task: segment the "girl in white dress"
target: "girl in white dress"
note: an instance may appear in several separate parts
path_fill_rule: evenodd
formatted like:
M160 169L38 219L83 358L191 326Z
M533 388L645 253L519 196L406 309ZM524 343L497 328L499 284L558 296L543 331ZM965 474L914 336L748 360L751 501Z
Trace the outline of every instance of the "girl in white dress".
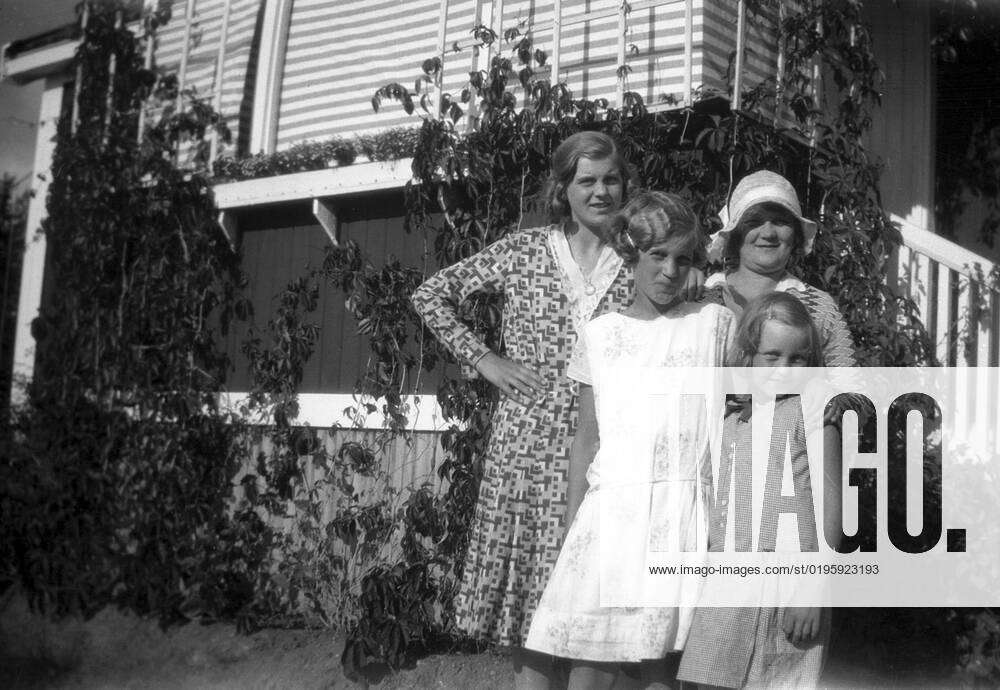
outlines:
M700 406L680 404L680 396L665 396L663 405L651 405L649 396L632 393L622 382L625 371L657 371L666 366L703 367L721 366L734 331L734 317L728 309L715 304L686 303L681 296L689 268L704 259L704 245L694 212L679 196L658 192L642 192L626 205L612 243L627 264L634 266L635 290L633 303L622 313L608 313L589 322L583 329L566 375L580 384L580 420L570 454L567 518L570 528L531 625L526 648L570 659L569 688L612 686L622 663L641 662L642 676L662 683L666 657L683 648L693 610L684 608L622 605L601 607L600 572L609 547L616 551L615 571L641 582L646 550L660 542L678 544L687 550L704 550L707 531L698 516L697 478L707 445L707 416ZM600 520L609 508L628 524L627 548L606 537L602 545ZM663 575L654 581L657 588L681 586L673 578ZM625 494L611 477L636 477Z

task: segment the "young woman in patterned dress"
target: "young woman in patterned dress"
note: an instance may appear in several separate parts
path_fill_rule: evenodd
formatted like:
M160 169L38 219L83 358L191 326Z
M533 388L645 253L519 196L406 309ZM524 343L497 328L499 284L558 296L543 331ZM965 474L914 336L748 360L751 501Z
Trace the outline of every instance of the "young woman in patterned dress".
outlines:
M553 678L551 658L522 649L534 612L557 557L565 529L569 448L577 423L577 385L566 378L565 369L580 329L592 316L626 307L631 295L631 273L607 242L606 229L619 210L631 184L628 167L615 141L602 133L582 132L568 138L555 150L547 194L552 225L513 232L475 255L435 274L416 290L412 302L426 324L455 356L472 366L502 392L494 417L462 581L456 604L458 627L474 638L512 647L517 687L545 687ZM484 291L504 294L502 325L504 352L492 352L458 317L460 306L471 294Z

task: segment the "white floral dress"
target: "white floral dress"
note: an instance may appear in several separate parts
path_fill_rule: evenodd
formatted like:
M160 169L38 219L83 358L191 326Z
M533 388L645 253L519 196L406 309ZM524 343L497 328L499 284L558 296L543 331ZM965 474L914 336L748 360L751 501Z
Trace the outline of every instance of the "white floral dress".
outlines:
M646 598L640 588L649 586L644 561L647 548L674 543L689 551L705 550L708 534L699 512L697 478L708 447L707 416L701 407L681 405L681 396L664 396L664 407L650 405L650 396L629 394L627 386L611 384L626 372L663 371L662 367L721 367L735 330L733 313L720 305L684 303L650 322L615 313L600 316L583 327L577 350L567 369L568 377L593 386L601 447L586 473L590 487L574 519L531 624L525 647L561 657L603 662L628 662L660 658L671 651L682 649L694 609L630 604L602 607L601 568L609 562L609 546L616 550L611 559L621 577L636 579L635 600ZM600 539L602 518L607 519L608 511L615 511L615 524L628 524L627 539ZM680 578L661 576L654 581L657 587L682 587ZM638 478L622 494L621 476Z

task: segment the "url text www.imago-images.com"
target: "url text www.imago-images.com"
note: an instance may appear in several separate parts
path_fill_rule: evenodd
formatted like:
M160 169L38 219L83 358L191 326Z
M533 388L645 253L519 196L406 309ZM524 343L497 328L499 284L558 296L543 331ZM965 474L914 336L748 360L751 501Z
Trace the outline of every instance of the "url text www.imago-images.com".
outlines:
M1000 368L622 368L600 384L647 398L639 418L621 420L636 430L600 452L616 460L603 465L600 490L601 602L608 606L990 606L1000 605ZM699 462L650 467L629 459L650 457L639 445L652 439L667 448L698 444L700 453L663 453L656 456L701 458ZM695 526L665 524L650 512L654 506L696 494ZM655 584L670 572L691 581L686 586L668 588ZM635 569L637 553L646 567Z

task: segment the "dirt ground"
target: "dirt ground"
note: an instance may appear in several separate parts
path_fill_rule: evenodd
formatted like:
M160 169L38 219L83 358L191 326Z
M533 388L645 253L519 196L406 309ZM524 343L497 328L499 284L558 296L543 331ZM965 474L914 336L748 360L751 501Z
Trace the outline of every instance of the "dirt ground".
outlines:
M340 665L343 637L330 631L263 630L250 635L239 635L231 625L186 625L164 632L153 622L115 611L103 611L89 621L65 621L56 625L30 613L22 598L7 595L0 604L0 689L33 690L41 688L68 689L137 688L287 689L368 688L383 690L406 688L430 688L491 690L511 688L513 679L509 657L500 652L435 654L421 660L413 668L373 676L368 682L356 683L345 678ZM857 653L857 647L848 655L834 648L821 685L834 688L880 687L942 687L948 685L945 668L933 678L869 667Z
M355 683L345 678L340 664L343 636L327 631L268 629L248 635L238 634L233 626L188 624L163 633L155 623L112 610L103 611L87 622L72 620L54 624L30 613L23 599L8 596L0 609L0 689L33 690L39 688L74 689L121 688L163 689L171 688L258 689L315 689L368 687L381 690L404 688L476 688L482 690L509 688L512 678L509 658L497 653L432 655L417 662L416 667L393 673L375 673L368 683Z

